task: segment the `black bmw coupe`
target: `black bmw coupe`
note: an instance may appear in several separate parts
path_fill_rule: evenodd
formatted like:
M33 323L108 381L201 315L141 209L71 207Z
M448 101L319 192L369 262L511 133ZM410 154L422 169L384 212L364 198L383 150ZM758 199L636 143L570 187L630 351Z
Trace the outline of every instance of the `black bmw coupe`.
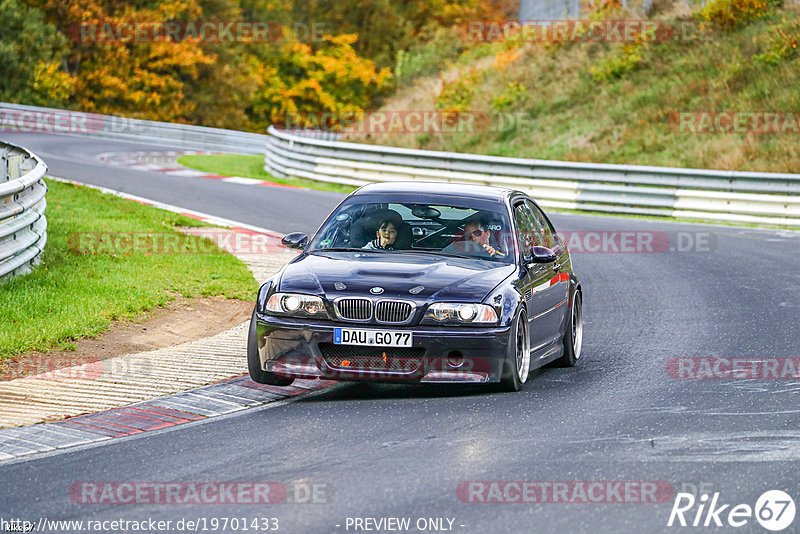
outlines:
M524 193L508 189L460 184L398 182L366 185L347 197L329 216L312 239L298 232L284 236L283 245L303 252L260 287L247 341L250 378L261 384L288 385L296 378L444 383L500 383L503 389L516 391L522 388L532 370L547 364L574 366L580 355L582 340L582 287L572 268L569 251L540 207Z

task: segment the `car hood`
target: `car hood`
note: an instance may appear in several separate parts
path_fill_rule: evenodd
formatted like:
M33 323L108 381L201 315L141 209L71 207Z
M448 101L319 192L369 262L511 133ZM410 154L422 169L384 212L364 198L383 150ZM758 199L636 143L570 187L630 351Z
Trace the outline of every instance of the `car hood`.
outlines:
M377 295L383 298L399 298L416 301L482 301L488 293L515 270L515 266L477 259L461 258L409 253L405 254L345 252L316 252L302 255L285 267L280 280L279 291L323 295L330 300L344 296L371 296L370 289L377 287L383 288L383 292Z

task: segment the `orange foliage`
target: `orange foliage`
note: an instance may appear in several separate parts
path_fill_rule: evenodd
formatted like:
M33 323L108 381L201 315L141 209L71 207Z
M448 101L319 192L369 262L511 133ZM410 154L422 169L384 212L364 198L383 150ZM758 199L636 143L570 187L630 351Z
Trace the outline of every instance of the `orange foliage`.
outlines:
M754 19L756 19L768 14L777 2L766 0L710 0L705 6L701 12L702 19L721 29L727 30L731 30L742 24Z
M288 114L293 114L292 122L311 126L316 125L315 114L326 112L345 114L362 112L369 104L371 96L388 86L391 74L388 68L378 70L370 60L359 58L352 46L358 36L350 34L334 36L328 35L323 36L324 45L315 50L309 45L289 39L284 40L280 48L276 67L271 66L258 68L262 84L256 96L254 107L264 124L270 123L278 125L286 124ZM301 117L309 117L306 122Z

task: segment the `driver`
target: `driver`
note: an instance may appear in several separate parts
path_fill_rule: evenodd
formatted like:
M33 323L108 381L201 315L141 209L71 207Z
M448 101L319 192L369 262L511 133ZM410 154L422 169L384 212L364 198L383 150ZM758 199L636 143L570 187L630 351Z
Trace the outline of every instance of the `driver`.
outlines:
M363 249L380 250L395 250L395 244L399 230L396 222L392 219L383 219L379 224L376 233L376 239L372 240L362 247Z
M491 231L487 229L486 223L482 220L474 220L466 223L464 227L464 239L461 241L455 241L441 251L445 253L468 255L486 258L503 257L506 255L490 245L489 242L491 235Z

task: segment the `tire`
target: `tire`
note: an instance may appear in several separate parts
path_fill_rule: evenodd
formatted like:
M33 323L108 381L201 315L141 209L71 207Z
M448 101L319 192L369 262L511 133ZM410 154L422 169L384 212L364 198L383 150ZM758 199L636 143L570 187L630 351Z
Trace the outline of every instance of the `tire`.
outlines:
M500 390L513 392L521 390L526 382L530 371L530 344L526 313L524 308L520 308L516 315L510 331L500 384Z
M289 386L294 380L294 378L288 378L280 377L271 372L265 371L261 368L261 364L258 351L258 347L255 310L254 311L251 320L249 331L247 348L249 373L252 380L257 383L278 386Z
M561 357L553 362L553 367L571 367L575 366L581 354L582 344L582 332L583 328L582 313L582 296L580 291L576 290L574 295L567 326L563 339L564 353Z

